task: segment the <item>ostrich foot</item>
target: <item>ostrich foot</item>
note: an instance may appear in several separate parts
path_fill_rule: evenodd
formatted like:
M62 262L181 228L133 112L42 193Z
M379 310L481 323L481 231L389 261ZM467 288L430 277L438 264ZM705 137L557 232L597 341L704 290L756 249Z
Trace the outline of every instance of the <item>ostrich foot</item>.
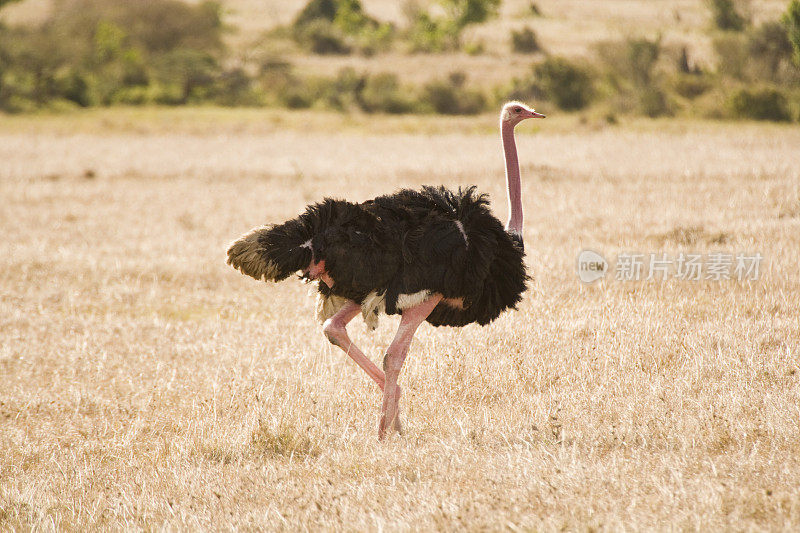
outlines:
M393 428L400 436L404 436L404 428L402 423L400 414L398 409L398 413L394 421Z
M400 415L399 402L402 392L400 387L396 385L396 391L397 391L394 402L394 409L391 408L384 412L381 417L378 430L378 437L381 441L385 439L389 433L393 431L398 433L401 437L404 433L403 426ZM391 416L391 412L394 412L390 425L387 421L387 416Z

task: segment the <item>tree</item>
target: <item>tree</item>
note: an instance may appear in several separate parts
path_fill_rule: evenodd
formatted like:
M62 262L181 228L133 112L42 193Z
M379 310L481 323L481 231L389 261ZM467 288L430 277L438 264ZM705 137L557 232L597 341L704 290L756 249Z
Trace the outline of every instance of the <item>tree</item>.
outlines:
M541 50L538 40L534 31L528 26L526 26L519 31L512 31L511 35L512 51L520 53L533 53Z
M490 18L496 16L500 5L500 0L439 0L443 7L450 15L455 22L457 27L462 28L470 24L478 24L484 22Z
M770 79L776 79L783 61L791 58L793 49L787 33L787 28L778 21L770 21L763 24L749 34L748 50L751 56L763 64Z
M411 22L410 36L416 51L436 52L460 48L460 36L464 28L469 25L481 23L497 15L501 0L439 0L439 4L446 14L446 17L435 17L423 10L414 2L407 3L407 16Z
M544 62L537 65L534 70L535 75L547 97L554 102L561 108L567 110L574 110L581 109L588 105L592 97L593 87L591 78L587 71L564 58L555 56L547 58Z
M0 109L16 111L44 107L56 102L70 101L82 106L98 104L162 102L173 103L214 99L219 95L248 95L236 70L225 70L225 48L222 38L223 28L219 4L207 1L191 4L177 0L149 0L145 2L119 2L115 0L58 0L42 24L34 26L0 26Z
M792 0L792 1L782 19L782 21L787 29L789 39L791 42L794 52L794 61L796 65L800 66L800 0Z
M742 31L747 23L746 19L738 13L734 4L733 0L707 0L712 10L715 24L720 30Z
M348 54L355 49L367 55L388 47L395 31L391 23L382 23L367 14L363 9L360 0L310 0L296 18L291 27L296 42L316 54Z

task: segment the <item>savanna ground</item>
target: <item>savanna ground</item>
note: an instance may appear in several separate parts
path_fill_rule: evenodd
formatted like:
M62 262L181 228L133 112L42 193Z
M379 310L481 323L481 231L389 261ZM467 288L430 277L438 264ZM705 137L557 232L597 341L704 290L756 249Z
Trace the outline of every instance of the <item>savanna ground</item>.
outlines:
M656 121L610 126L553 118L518 127L526 219L527 262L534 278L519 311L505 314L487 328L420 328L401 377L406 436L376 441L380 392L348 358L323 340L308 287L294 280L271 286L240 275L225 264L226 243L256 224L287 219L324 195L360 200L403 186L476 184L492 196L498 216L506 218L500 142L494 115L465 119L343 116L308 112L125 109L68 115L3 118L0 150L0 529L105 529L584 530L794 530L800 527L800 272L800 130L787 126ZM759 252L765 257L758 281L606 281L584 286L575 277L576 255L586 246L613 258L618 252ZM395 316L369 334L358 318L349 328L354 339L377 363L393 335Z

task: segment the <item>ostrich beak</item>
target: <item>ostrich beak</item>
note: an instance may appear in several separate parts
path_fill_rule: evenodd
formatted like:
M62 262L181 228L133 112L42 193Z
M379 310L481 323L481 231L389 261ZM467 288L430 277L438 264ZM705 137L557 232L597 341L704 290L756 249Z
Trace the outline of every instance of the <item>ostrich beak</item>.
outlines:
M532 110L530 112L530 118L545 118L547 117L543 114L538 113Z

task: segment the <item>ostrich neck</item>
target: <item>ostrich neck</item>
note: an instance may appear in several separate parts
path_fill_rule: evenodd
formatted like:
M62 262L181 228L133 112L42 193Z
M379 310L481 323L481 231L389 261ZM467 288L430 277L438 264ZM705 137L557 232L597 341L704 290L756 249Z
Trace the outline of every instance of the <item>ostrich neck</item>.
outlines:
M514 135L514 129L515 125L507 122L502 122L501 131L506 169L506 175L509 209L509 219L505 229L509 232L521 236L523 225L523 211L521 193L520 171Z

